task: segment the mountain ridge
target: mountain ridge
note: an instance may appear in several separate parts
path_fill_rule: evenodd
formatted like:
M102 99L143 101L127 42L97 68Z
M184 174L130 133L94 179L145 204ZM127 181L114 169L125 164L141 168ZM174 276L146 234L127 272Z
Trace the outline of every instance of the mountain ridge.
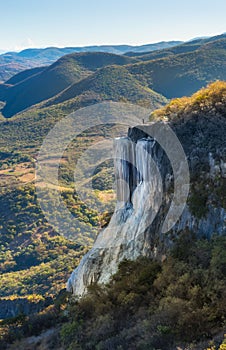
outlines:
M50 65L61 57L67 54L74 53L85 52L92 51L90 52L98 51L119 54L123 54L131 49L136 50L146 50L153 50L157 48L161 48L176 45L180 42L178 41L174 41L170 42L167 42L148 44L138 46L124 45L106 45L78 47L64 47L66 48L51 47L40 49L36 48L32 49L26 49L19 52L7 52L0 55L0 81L5 81L15 74L25 69L37 67L37 66Z
M0 100L2 100L6 103L2 110L2 114L7 117L10 117L35 104L52 97L72 84L87 76L97 69L106 65L117 63L122 65L134 62L134 59L109 53L73 53L62 57L51 65L43 69L38 68L39 72L29 76L29 73L34 72L34 69L18 74L21 76L28 75L23 81L18 81L18 75L7 82L11 82L16 80L17 84L6 87L2 86L2 91L0 94Z
M165 98L152 90L141 85L139 81L134 78L127 70L128 69L115 65L114 65L100 69L92 75L70 86L56 96L46 102L42 103L42 107L46 107L50 105L61 103L84 94L88 92L93 92L98 95L104 100L120 100L120 98L125 98L131 102L136 102L144 100L149 101L156 107L159 102L160 105L168 102Z
M112 82L120 87L131 84L135 87L137 83L137 92L133 93L138 96L142 89L144 95L147 90L152 90L168 99L178 97L185 95L190 95L212 81L221 80L226 80L226 34L214 37L203 39L199 39L178 45L172 48L154 52L143 56L132 57L124 55L118 55L105 52L90 52L70 53L60 58L50 66L33 68L24 71L16 75L0 85L0 90L1 112L3 116L8 118L23 111L28 108L35 108L36 104L42 104L47 106L54 103L63 102L69 98L74 99L79 95L83 95L83 91L89 92L93 90L86 86L84 91L84 86L90 82L94 87L94 80L97 79L103 88L104 81L101 82L96 71L105 67L114 65L123 66L128 72L121 75L126 79L125 83L114 78ZM117 74L117 70L113 68L112 73L109 68L109 74L106 74L107 70L103 70L103 79L110 82L110 74ZM104 96L104 91L102 91L102 96L97 97L93 100L100 101ZM86 80L82 83L82 80L92 76L94 74L93 78ZM108 84L108 91L118 87L110 87ZM129 93L129 85L125 88ZM122 93L122 97L126 97L126 93ZM78 90L79 86L81 89L80 93ZM134 97L132 100L139 100Z
M168 98L172 98L186 96L190 95L204 86L213 81L220 80L226 80L226 38L220 39L206 43L198 49L190 52L172 55L142 62L137 63L128 67L129 72L133 74L147 86Z

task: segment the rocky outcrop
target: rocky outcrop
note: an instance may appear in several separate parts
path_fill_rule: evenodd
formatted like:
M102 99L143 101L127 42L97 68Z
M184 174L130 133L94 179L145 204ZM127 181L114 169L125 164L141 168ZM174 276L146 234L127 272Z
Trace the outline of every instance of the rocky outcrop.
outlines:
M88 285L95 282L102 283L107 283L111 277L117 270L118 264L125 259L134 260L140 256L147 256L160 258L165 254L181 231L188 230L199 236L205 236L209 238L213 233L222 234L226 233L225 223L226 219L226 212L221 202L217 203L216 199L210 190L207 195L205 215L197 215L190 200L183 208L182 215L172 223L164 226L168 212L172 209L172 201L175 207L180 209L174 198L176 176L177 177L176 165L180 171L180 164L172 164L167 151L167 143L164 150L154 137L150 137L148 130L149 126L142 126L129 129L128 137L115 140L114 148L115 158L115 171L117 186L117 194L118 202L114 213L108 227L100 233L93 247L83 258L80 264L72 274L67 285L68 290L77 296L81 296L86 293ZM205 135L210 131L207 124L200 124L201 120L187 120L171 126L177 134L185 150L191 173L191 183L196 183L198 173L198 181L211 181L214 187L220 180L225 181L225 169L226 165L224 151L224 146L220 141L222 134L222 130L218 130L218 139L214 142L213 138L206 139ZM179 194L183 193L184 188L179 187ZM221 119L223 128L226 119ZM200 125L205 126L203 134ZM191 186L191 192L195 191ZM163 228L168 226L168 230Z

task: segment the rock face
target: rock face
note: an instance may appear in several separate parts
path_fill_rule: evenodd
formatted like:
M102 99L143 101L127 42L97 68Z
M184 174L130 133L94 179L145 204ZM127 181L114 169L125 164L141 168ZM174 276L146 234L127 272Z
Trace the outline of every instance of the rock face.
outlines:
M100 233L93 247L83 258L80 264L72 274L67 284L67 290L79 297L87 293L87 286L94 282L107 283L113 274L117 271L118 265L124 259L134 260L140 256L147 256L161 258L171 246L173 241L180 231L187 230L194 232L198 236L210 237L213 233L222 234L226 232L225 224L226 212L224 208L210 200L206 204L207 210L204 216L198 217L190 211L189 200L181 216L166 233L163 229L163 222L171 206L175 184L175 172L167 155L167 150L164 151L157 141L146 134L144 125L129 130L128 137L116 139L114 145L116 182L118 203L115 211L107 228ZM206 169L204 173L209 180L216 175L225 178L225 162L223 156L218 151L218 157L211 146L212 153L209 152L208 147L204 148L191 146L194 134L187 134L182 131L184 126L180 124L179 133L181 142L185 147L192 178L198 163L200 166L200 153ZM173 126L176 131L178 126Z

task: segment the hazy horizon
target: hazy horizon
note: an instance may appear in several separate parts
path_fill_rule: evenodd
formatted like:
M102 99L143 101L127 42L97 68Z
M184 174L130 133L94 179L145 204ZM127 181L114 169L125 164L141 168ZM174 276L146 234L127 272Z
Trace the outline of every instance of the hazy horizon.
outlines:
M151 44L156 44L161 42L180 41L186 42L189 41L201 38L205 38L212 37L220 35L225 34L225 32L222 33L214 33L210 35L198 35L195 37L185 40L178 38L174 39L174 38L167 40L163 40L151 42L129 43L125 42L121 43L97 43L85 45L72 45L74 44L68 45L57 45L59 46L53 45L49 45L40 47L30 46L25 47L13 50L9 50L0 48L0 54L1 54L9 52L19 52L28 49L44 49L54 47L58 48L73 47L78 47L107 46L116 46L125 45L137 47L135 46L141 46Z

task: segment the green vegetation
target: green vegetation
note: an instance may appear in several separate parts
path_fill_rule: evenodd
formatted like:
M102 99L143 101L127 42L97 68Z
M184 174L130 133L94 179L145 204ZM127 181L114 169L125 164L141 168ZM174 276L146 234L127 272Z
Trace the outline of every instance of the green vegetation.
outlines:
M17 84L10 87L6 90L6 93L1 96L1 100L5 101L6 103L2 110L2 114L6 117L10 117L19 112L43 100L50 98L64 89L74 82L79 80L88 74L70 59L65 59L58 61L49 67L48 67L39 73L32 76L22 81Z
M115 65L123 66L124 65L136 62L136 59L131 58L126 56L118 55L112 53L96 52L84 52L82 53L75 53L62 57L61 60L68 60L68 59L72 60L82 67L90 71L94 71L100 68L102 68L106 66Z
M27 185L22 187L19 187L10 191L5 191L0 194L0 206L1 218L0 222L1 232L1 238L3 244L9 242L21 234L26 233L27 230L38 230L41 226L41 229L49 228L47 223L37 201L34 185ZM96 211L87 207L74 192L65 189L62 193L62 198L75 217L81 218L81 222L89 222L94 228L98 226L98 217ZM55 190L45 188L43 191L43 201L48 201L48 198L52 196ZM49 211L53 216L56 210L57 209L50 207ZM76 231L76 228L71 227L71 238ZM83 234L84 241L81 240L80 244L84 244L86 234L84 230ZM83 229L85 230L85 223Z
M226 82L222 81L217 81L210 84L197 92L190 97L186 97L174 99L166 106L153 112L150 117L150 120L167 120L175 130L190 160L190 166L191 186L188 201L190 211L197 219L205 218L209 206L226 208L226 181L224 176L222 176L221 163L225 156L225 133L226 121L225 117L226 109ZM214 160L214 165L217 169L215 173L210 174L211 171L210 166L210 151Z
M45 256L42 260L47 262L39 262L39 264L35 266L29 266L29 262L26 269L18 271L5 273L1 276L0 285L1 295L0 293L0 298L8 297L11 300L12 295L16 299L22 297L27 297L32 294L34 294L47 298L56 296L61 289L65 288L66 282L70 275L72 270L77 266L81 258L88 249L79 248L77 244L69 242L65 239L61 237L52 237L48 240L48 237L43 236L43 240L46 238L46 242L48 241L48 245L42 244L40 242L36 242L36 246L35 248L40 250L40 256L42 248ZM26 250L24 249L23 255L25 259L31 258L32 254L31 250L35 251L31 241L30 245ZM26 265L26 259L23 264ZM13 267L19 267L19 264Z
M20 152L8 151L0 151L0 169L5 168L9 168L9 167L19 163L30 162L32 162L32 158L28 155L26 155Z
M60 94L43 105L50 105L64 102L65 101L77 97L81 102L81 107L86 100L85 98L87 94L92 94L94 98L99 98L100 101L107 100L119 101L123 98L131 102L136 102L142 104L142 103L151 108L157 108L158 105L163 106L167 100L162 96L156 93L148 88L144 87L128 72L126 68L118 66L111 66L99 70L91 76L71 86Z
M2 114L6 117L10 117L33 105L50 98L62 91L69 86L74 83L89 75L92 71L110 64L116 64L121 65L133 62L135 59L117 55L105 53L75 53L64 56L50 66L43 69L39 69L37 73L31 70L20 73L20 74L8 81L13 85L2 91L0 91L0 100L5 101L6 103L2 110ZM27 76L24 80L23 78Z
M93 196L89 194L89 201L83 203L72 188L64 188L62 192L62 199L67 207L75 217L79 220L76 227L72 227L70 220L68 223L64 222L65 228L68 224L68 237L71 241L58 235L57 230L61 231L56 222L55 231L47 222L37 201L34 185L32 183L27 185L12 186L12 188L5 188L0 191L0 268L1 272L0 285L0 297L13 295L24 296L32 292L47 296L49 294L54 295L64 286L71 272L78 263L80 258L92 244L100 227L106 224L108 217L108 211L102 215L92 208L104 206L105 210L113 211L113 207L114 197L111 191L96 191ZM43 191L43 200L48 201L49 197L54 196L54 189L45 189ZM54 206L48 208L50 217L59 216Z
M102 215L93 208L102 206L106 210L112 211L114 196L101 186L105 183L104 178L109 178L107 187L111 187L112 177L106 168L99 167L96 172L94 181L98 190L93 195L89 194L89 202L83 203L74 190L73 167L82 151L99 137L101 140L101 136L92 132L92 136L84 135L77 139L77 143L70 148L65 156L65 160L60 173L62 184L62 199L73 215L79 219L78 227L72 227L68 221L68 236L72 241L58 235L58 227L52 228L48 223L41 210L37 201L33 177L29 181L26 170L30 176L34 173L34 159L35 153L47 131L46 120L47 116L40 116L36 113L36 120L33 115L28 118L16 118L0 125L8 130L3 134L2 145L8 144L7 148L1 146L0 159L0 174L1 178L0 201L0 268L1 272L0 285L0 297L15 295L19 297L35 293L43 296L56 295L59 290L63 288L71 272L77 265L80 259L91 245L100 227L106 224L109 219L108 211ZM43 200L47 202L49 197L54 196L55 188L43 188ZM52 217L59 215L54 207L50 207L49 213ZM114 130L110 126L101 131L107 134ZM23 183L23 176L27 177L28 183ZM49 117L53 125L56 119ZM24 130L21 135L21 122ZM42 132L36 133L36 127ZM7 142L4 138L9 138ZM29 140L33 140L33 145ZM72 177L69 176L72 171Z
M199 176L193 179L190 194L188 201L189 208L192 214L199 219L204 218L208 212L208 204L217 207L221 207L226 209L226 199L225 195L226 187L226 182L224 178L220 177L216 177L212 179L208 179L204 176Z
M173 98L177 97L188 96L210 83L216 80L226 80L226 71L225 67L226 57L226 39L221 40L216 40L216 41L206 46L205 45L196 51L168 56L168 57L156 59L144 62L138 63L128 66L128 71L144 85L150 88L168 98Z
M68 303L68 294L63 292L55 300L55 313L51 307L34 318L25 318L18 323L18 318L9 324L2 323L1 328L3 345L5 340L12 341L21 337L25 337L37 334L53 325L61 328L61 339L57 339L54 346L65 349L91 349L141 349L174 349L178 346L183 348L191 344L199 346L199 341L203 345L198 348L207 348L210 341L217 346L213 349L224 349L224 341L218 336L225 327L225 320L226 306L225 302L226 264L225 256L226 242L226 236L214 237L210 240L195 240L191 234L184 232L180 237L170 254L163 262L157 262L144 258L140 258L136 261L123 261L109 284L105 286L91 285L87 296L83 297L80 301ZM18 347L20 350L20 343L15 343Z
M61 333L65 349L128 349L143 349L170 349L186 343L193 343L210 338L225 327L225 318L226 306L225 302L226 262L225 257L226 237L214 237L211 241L201 240L197 241L187 233L183 234L169 256L162 264L142 258L135 262L126 261L121 264L117 273L108 286L102 287L95 285L91 286L88 295L70 307L70 322L63 326Z
M32 76L42 72L43 71L48 67L43 66L45 67L37 67L29 69L27 69L23 71L18 73L13 76L8 80L4 83L10 85L14 85L19 83L26 79L31 77Z
M93 241L93 237L86 233L86 223L93 227L93 236L95 236L97 227L99 226L99 218L96 212L85 205L71 192L63 192L62 197L74 215L81 219L81 227L74 228L70 228L71 239L76 234L76 242L69 241L65 238L58 235L46 221L40 208L37 202L34 186L31 184L11 190L4 191L0 195L0 228L1 232L0 239L0 267L1 271L0 288L0 297L13 295L24 296L32 292L43 295L56 294L58 290L65 286L66 281L74 267L78 264L79 260L86 250L84 246L89 247ZM51 212L53 216L55 209L51 208Z

